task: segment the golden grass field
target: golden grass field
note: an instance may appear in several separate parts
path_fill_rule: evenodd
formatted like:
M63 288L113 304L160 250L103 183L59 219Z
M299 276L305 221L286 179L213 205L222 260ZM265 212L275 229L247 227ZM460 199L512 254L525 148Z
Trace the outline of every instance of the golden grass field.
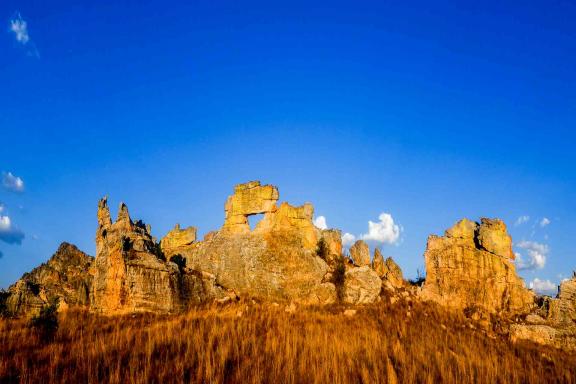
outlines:
M462 315L451 314L433 304L400 300L393 304L385 297L382 302L357 309L356 315L349 317L342 314L345 307L300 307L293 313L287 313L284 306L253 303L194 309L185 314L166 316L146 314L110 317L101 317L81 311L72 311L60 315L58 330L49 338L25 320L0 320L0 382L77 383L158 383L181 382L204 383L521 383L576 383L576 355L530 344L512 344L503 336L488 336Z

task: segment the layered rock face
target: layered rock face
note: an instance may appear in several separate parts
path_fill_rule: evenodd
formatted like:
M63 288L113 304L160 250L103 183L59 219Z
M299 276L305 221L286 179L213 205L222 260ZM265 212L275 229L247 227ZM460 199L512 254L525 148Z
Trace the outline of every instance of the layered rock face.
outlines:
M225 296L225 292L215 285L215 278L190 270L182 263L168 262L160 251L160 246L155 243L147 227L140 222L132 223L126 205L121 204L116 222L112 223L106 199L100 201L98 209L98 226L96 238L96 257L94 265L95 273L93 287L93 297L92 310L106 314L142 311L165 313L181 311L190 305ZM186 234L182 236L179 231L170 234L166 243L181 245L180 239L188 241L190 236Z
M45 263L25 275L9 288L5 303L6 309L10 315L28 317L37 315L44 306L55 304L61 311L73 306L88 306L90 302L90 289L92 282L92 276L89 271L94 259L90 256L82 252L72 245L67 243L62 243L54 255Z
M448 230L443 237L430 236L425 254L426 272L426 279L422 294L422 298L434 300L442 304L458 308L473 308L492 313L507 315L526 313L532 308L534 301L534 294L525 287L523 281L517 276L513 262L512 242L502 221L482 218L480 223L464 219Z

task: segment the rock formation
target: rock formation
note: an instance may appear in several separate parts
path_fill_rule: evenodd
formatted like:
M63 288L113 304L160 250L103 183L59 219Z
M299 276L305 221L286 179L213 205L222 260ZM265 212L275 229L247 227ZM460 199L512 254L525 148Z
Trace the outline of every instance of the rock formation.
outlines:
M553 299L548 297L540 297L538 301L538 306L532 313L528 315L522 323L512 325L510 332L512 340L518 340L522 339L534 341L541 344L546 344L565 349L576 350L576 271L572 279L563 281L560 286L557 297Z
M344 295L344 302L358 304L366 304L374 302L379 296L381 290L382 282L376 273L368 266L361 267L356 267L348 269L345 274Z
M197 227L190 227L183 229L181 229L179 224L176 224L174 228L161 240L160 245L163 252L177 253L178 249L192 245L196 241L197 231Z
M405 284L402 272L400 268L394 261L390 256L385 261L380 250L377 247L374 252L372 267L377 274L381 279L385 287L391 290L397 289L403 287Z
M502 221L482 218L480 223L464 219L448 230L443 237L430 236L425 254L426 278L422 293L422 298L434 300L445 305L464 309L468 308L505 315L525 313L532 308L534 301L534 294L525 287L523 281L517 276L513 262L512 242Z
M313 208L310 203L296 208L287 203L277 204L279 196L277 188L269 185L263 186L258 181L237 185L225 205L225 222L220 230L206 235L203 241L196 241L196 229L192 227L185 229L176 226L157 245L151 235L149 227L140 222L133 224L125 204L120 205L117 222L112 223L106 199L102 199L99 205L92 310L104 313L117 313L139 311L174 312L182 310L195 303L241 296L315 304L331 303L337 301L337 289L330 277L342 250L340 232L335 230L320 230L313 225ZM375 301L380 291L381 281L372 269L349 268L346 273L344 302L365 303ZM328 252L324 259L315 254L319 239L324 239ZM250 231L248 216L264 213L263 219Z
M323 304L335 302L337 298L335 286L329 277L335 261L340 257L342 248L340 232L335 230L320 230L313 225L313 208L310 203L297 208L285 202L277 206L279 196L277 188L272 186L261 186L259 182L251 182L236 186L233 195L228 198L225 205L226 219L221 230L211 233L202 241L180 250L188 265L195 269L214 275L218 285L232 289L239 295L277 300L287 300L305 303ZM357 284L350 290L361 290L362 294L351 294L346 297L345 301L357 303L373 301L375 298L371 291L380 291L380 281L376 282L367 272L357 278L367 277L365 284ZM316 254L317 242L323 237L329 251L325 261ZM254 230L250 231L248 217L255 214L265 214ZM370 293L365 293L366 286L370 288Z
M8 313L15 316L24 316L28 317L38 315L43 307L52 304L56 304L59 310L64 310L72 306L88 306L90 302L90 290L92 279L89 269L93 262L93 258L80 251L73 245L66 243L62 243L54 255L45 263L30 272L25 274L14 284L8 290L4 305Z
M166 313L181 311L190 305L200 303L211 299L224 297L226 294L221 288L216 286L214 277L187 268L181 260L179 264L166 261L159 245L155 243L147 227L141 222L133 223L129 215L126 205L121 204L116 222L112 223L106 198L100 201L98 208L98 227L96 237L96 251L92 309L97 312L106 313L117 313L143 311ZM173 244L175 239L188 238L171 233L166 244Z
M231 232L242 233L246 233L250 232L250 227L248 221L248 216L258 214L264 214L269 213L275 210L279 195L277 188L271 185L262 186L258 180L238 185L235 188L234 194L229 197L225 205L225 221L223 229Z
M113 314L146 311L161 313L181 312L198 303L256 298L287 303L291 312L300 304L327 304L339 301L350 304L367 304L379 300L383 286L394 299L410 295L475 314L486 320L492 318L505 319L512 340L526 339L576 351L576 276L562 283L556 298L535 296L516 274L513 262L512 242L503 221L484 219L479 223L464 219L446 231L444 236L430 236L425 254L426 278L424 286L410 288L403 278L401 269L389 256L386 260L377 248L371 262L369 246L360 239L350 249L352 260L342 255L341 231L333 229L321 230L313 225L314 208L309 202L297 208L285 202L278 205L279 193L276 187L255 181L236 186L225 204L225 220L221 229L209 233L199 242L196 227L181 228L178 224L158 243L151 233L151 228L140 221L133 222L125 205L121 203L116 221L112 222L106 198L99 201L97 214L96 257L92 258L65 242L48 262L26 274L6 291L0 291L0 312L19 316L34 316L45 306L54 303L60 311L72 306L86 307L98 313ZM251 230L248 222L249 216L263 214L263 219Z
M353 260L355 265L360 266L366 266L370 265L370 250L368 244L362 240L357 240L350 248L350 254Z

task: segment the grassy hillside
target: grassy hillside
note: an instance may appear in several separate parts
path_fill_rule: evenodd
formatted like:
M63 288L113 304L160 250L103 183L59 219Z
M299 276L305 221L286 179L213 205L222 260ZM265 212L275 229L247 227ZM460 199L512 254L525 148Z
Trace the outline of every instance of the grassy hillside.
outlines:
M354 316L344 316L344 307L306 308L300 307L293 313L286 312L284 306L254 303L195 309L183 315L161 316L147 314L116 317L101 317L77 311L60 316L58 329L52 334L24 320L0 320L0 382L64 382L161 383L179 381L202 383L374 383L416 382L421 383L509 383L576 382L576 355L530 344L510 344L505 337L482 331L480 326L457 314L450 314L435 305L401 300L393 304L385 297L381 303L359 308Z

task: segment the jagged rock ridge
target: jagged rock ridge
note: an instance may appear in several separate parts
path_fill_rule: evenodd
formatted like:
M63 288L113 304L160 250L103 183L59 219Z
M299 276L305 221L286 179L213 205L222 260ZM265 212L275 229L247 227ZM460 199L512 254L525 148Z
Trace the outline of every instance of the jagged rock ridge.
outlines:
M87 306L90 302L90 292L93 278L89 270L95 258L84 253L72 244L62 243L54 255L45 263L25 274L16 283L9 287L5 303L6 311L12 315L25 315L32 316L37 315L44 306L53 304L58 306L61 310L71 306Z

